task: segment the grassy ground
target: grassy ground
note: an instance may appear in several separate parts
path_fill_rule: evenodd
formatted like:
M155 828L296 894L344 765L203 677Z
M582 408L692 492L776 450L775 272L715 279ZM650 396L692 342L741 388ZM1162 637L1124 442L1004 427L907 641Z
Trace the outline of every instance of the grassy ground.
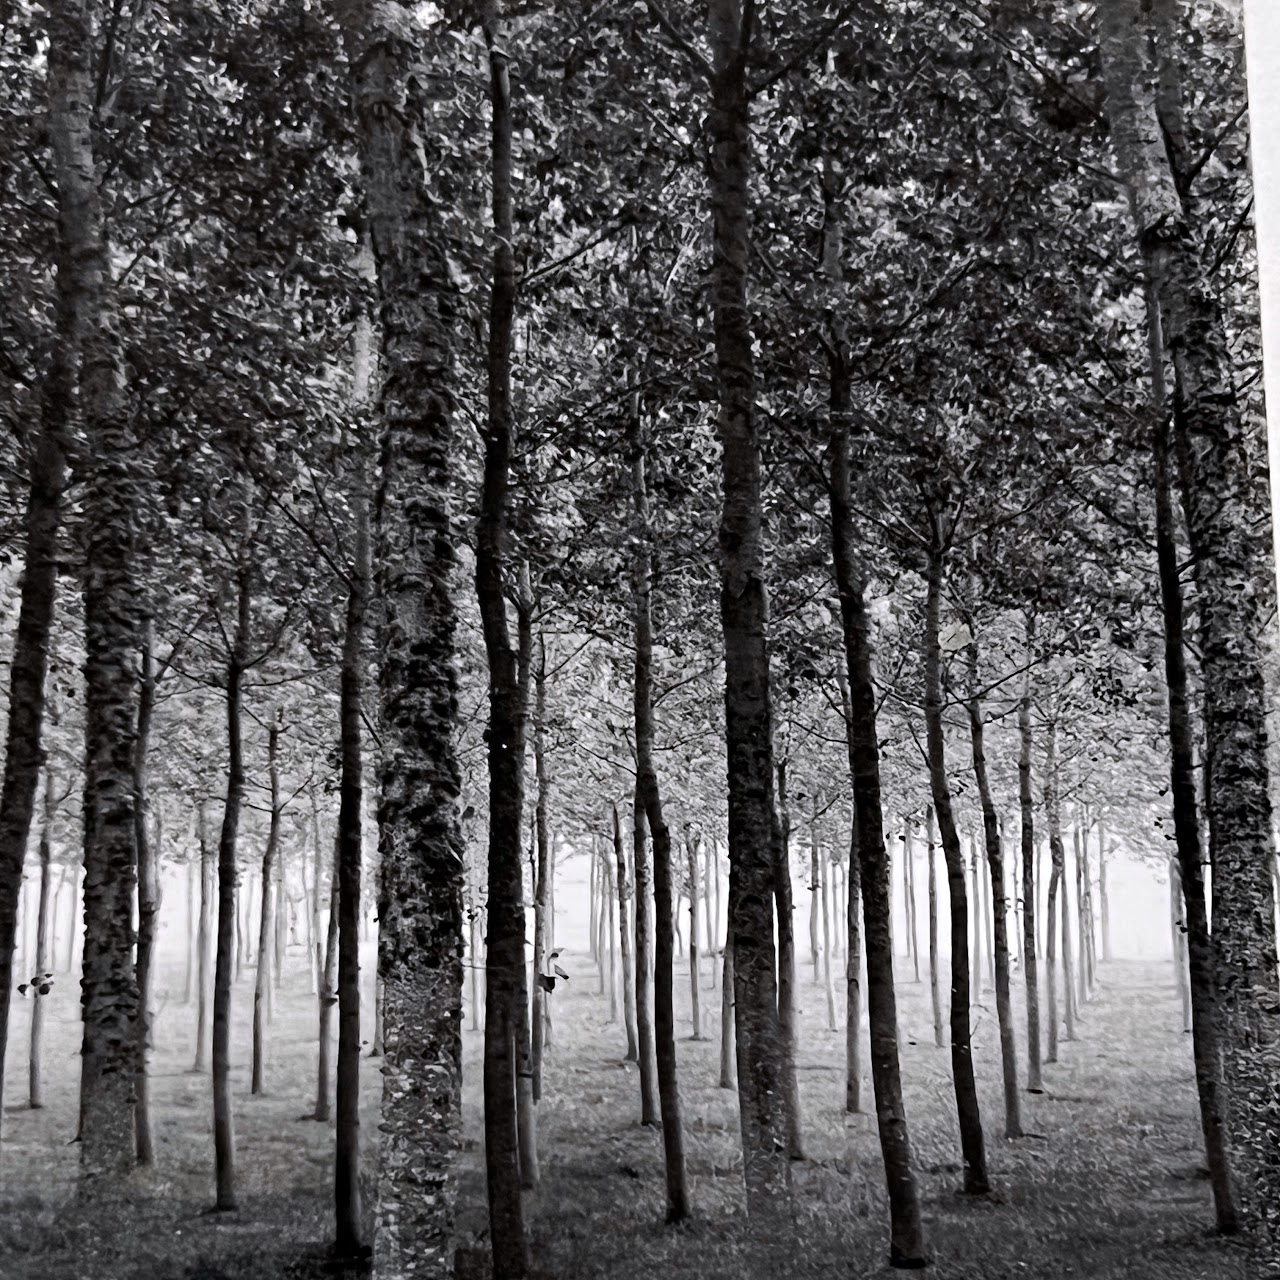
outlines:
M1037 1135L1010 1144L997 1136L1002 1113L993 1002L977 1007L976 1059L995 1195L977 1201L960 1196L948 1053L934 1047L927 984L899 984L907 1102L937 1280L1090 1277L1100 1280L1246 1280L1243 1250L1207 1235L1211 1202L1201 1165L1188 1036L1182 1034L1171 973L1166 965L1113 963L1059 1064L1047 1067L1045 1096L1023 1096L1025 1128ZM556 988L554 1037L539 1116L542 1182L526 1204L538 1274L550 1280L622 1280L646 1274L703 1279L889 1275L883 1194L873 1120L843 1114L843 1031L828 1032L821 989L803 978L799 1063L808 1160L795 1166L797 1223L765 1240L749 1235L743 1213L735 1097L718 1087L718 994L703 994L707 1040L679 1044L694 1222L678 1231L662 1226L661 1138L638 1126L638 1087L586 957L568 957L571 981ZM247 1060L234 1074L241 1210L213 1217L209 1077L190 1073L193 1012L162 992L153 1088L159 1159L158 1174L125 1211L89 1211L73 1203L78 992L65 977L50 1002L44 1111L23 1108L28 1005L16 1004L0 1165L0 1275L7 1280L203 1280L313 1274L328 1235L332 1127L300 1118L313 1104L315 1001L307 992L299 952L296 977L277 1003L266 1098L249 1098ZM468 1029L467 1129L462 1182L462 1242L476 1257L484 1251L485 1221L479 1100L479 1034ZM374 1141L379 1076L372 1061L365 1077L365 1141ZM236 991L237 1049L244 1060L251 996L249 977ZM679 987L689 1034L687 978Z

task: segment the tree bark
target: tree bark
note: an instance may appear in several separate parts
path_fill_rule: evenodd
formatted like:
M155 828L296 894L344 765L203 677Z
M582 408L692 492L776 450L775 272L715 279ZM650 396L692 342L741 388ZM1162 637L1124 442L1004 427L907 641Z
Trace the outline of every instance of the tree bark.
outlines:
M637 779L633 795L632 860L635 878L634 933L636 1015L642 1126L658 1127L660 1123L660 1104L658 1094L652 999L653 991L653 933L655 922L650 911L651 879L652 874L648 848L648 822ZM670 911L666 927L670 927Z
M946 1047L946 1038L940 994L938 954L938 912L935 863L934 814L932 804L926 807L926 831L928 862L929 959L931 998L935 1044L938 1048Z
M970 969L968 949L968 913L963 856L953 813L945 755L940 620L944 552L936 536L928 551L925 639L925 712L930 785L946 865L951 915L950 957L951 961L950 1027L952 1070L964 1166L964 1191L969 1194L985 1194L990 1188L986 1167L985 1148L972 1059L970 1012Z
M33 1001L28 1056L28 1100L30 1109L41 1109L43 1105L43 1085L42 1064L44 1003L54 978L51 968L48 916L51 866L52 832L57 807L52 770L46 767L44 775L44 804L39 846L40 880L34 971L23 980L30 982Z
M1016 1041L1011 996L1003 851L997 815L992 797L986 762L984 716L979 690L977 633L975 623L970 619L971 638L968 648L969 695L967 701L971 740L973 769L981 808L985 849L994 906L993 921L995 982L1005 1108L1005 1136L1010 1139L1023 1137L1020 1114Z
M313 1119L318 1122L328 1122L331 1116L332 1036L332 1012L338 1001L337 985L340 906L336 841L334 865L331 877L330 904L318 1005L318 1033L317 1088Z
M792 1160L803 1160L802 1121L796 1065L797 1022L796 999L796 955L794 925L794 909L790 865L790 841L791 823L787 796L786 761L780 760L777 766L777 791L781 836L780 853L775 891L777 922L779 1022L781 1033L788 1120L788 1153Z
M612 834L615 863L618 907L618 927L623 975L624 1019L627 1047L625 1061L639 1062L635 977L635 963L633 949L634 932L629 918L628 903L634 904L634 892L628 869L618 810L616 803L612 807Z
M265 1052L265 1003L269 996L271 944L275 924L274 911L275 896L273 892L277 856L279 848L280 798L278 750L282 719L278 710L268 728L268 764L270 795L270 817L268 835L261 865L263 890L260 906L258 944L259 959L255 975L253 1011L251 1059L251 1094L255 1096L262 1094Z
M1064 1037L1068 1042L1076 1040L1073 953L1070 925L1071 914L1068 900L1064 846L1061 833L1060 790L1057 761L1057 724L1052 720L1049 725L1046 758L1046 786L1045 805L1051 856L1061 896L1060 901L1061 954L1063 986ZM1050 928L1054 922L1052 905L1049 910Z
M1037 965L1036 908L1038 888L1036 874L1032 763L1031 685L1028 673L1019 704L1018 721L1020 746L1018 763L1023 906L1022 917L1028 1056L1027 1091L1034 1094L1043 1092L1041 1056L1040 999ZM1027 646L1029 654L1034 634L1033 615L1027 615Z
M684 833L687 871L690 885L689 963L692 1029L691 1039L698 1041L703 1040L702 1027L700 986L701 972L701 946L699 918L700 885L697 842L690 824L685 822Z
M197 810L197 833L200 869L200 903L197 934L197 973L196 1042L192 1071L203 1073L209 1070L209 1045L212 963L211 944L216 866L214 851L209 847L204 801L201 797Z
M538 641L538 657L534 676L535 688L533 731L533 749L536 781L535 824L536 859L534 881L534 915L532 1017L532 1091L535 1104L541 1099L543 1061L549 1012L547 993L541 981L547 962L551 882L550 867L550 844L547 817L550 782L545 745L546 703L546 662L545 639L541 634Z
M1273 1072L1263 1061L1280 1038L1280 1007L1275 998L1276 930L1267 760L1266 697L1260 641L1270 612L1271 578L1263 468L1236 389L1222 302L1196 227L1189 178L1166 139L1181 133L1182 90L1177 33L1166 5L1149 11L1139 0L1115 0L1097 11L1112 142L1129 194L1140 251L1174 371L1174 439L1199 607L1210 860L1214 869L1212 935L1227 1099L1226 1126L1237 1160L1242 1213L1258 1222L1280 1191L1280 1174L1255 1135L1269 1131L1275 1098Z
M140 679L133 775L135 836L138 876L138 921L135 968L138 993L137 1058L134 1117L136 1161L141 1167L153 1166L155 1158L150 1105L149 1066L153 1019L151 1004L157 930L160 906L159 851L148 837L147 820L149 809L148 757L156 694L156 674L153 647L153 625L149 617L144 624L140 654Z
M732 936L731 931L726 938L723 957L723 971L721 991L721 1041L719 1087L726 1089L737 1089L736 1064L736 1040L734 1022L734 971Z

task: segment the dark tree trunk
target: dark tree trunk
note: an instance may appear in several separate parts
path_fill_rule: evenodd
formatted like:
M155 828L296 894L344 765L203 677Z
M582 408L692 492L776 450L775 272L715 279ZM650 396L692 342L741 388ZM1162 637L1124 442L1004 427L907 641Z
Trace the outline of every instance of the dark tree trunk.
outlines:
M213 1007L212 1079L216 1188L215 1209L227 1212L236 1208L234 1131L230 1085L230 1028L232 972L232 949L237 920L237 836L245 783L242 737L243 678L251 641L252 589L249 567L241 563L237 594L237 623L227 667L226 705L228 729L228 763L226 796L218 853L218 912Z
M850 844L847 871L847 892L845 908L846 937L846 1053L845 1110L847 1114L859 1114L862 1110L862 1079L863 1069L861 1031L863 1004L862 970L863 964L863 915L860 862L857 849L856 817L851 821Z
M331 878L330 904L319 996L318 1032L317 1088L313 1120L326 1123L331 1117L332 1043L332 1013L338 1001L337 985L340 906L337 867L337 850L335 845L334 869Z
M641 1126L659 1127L660 1121L660 1104L658 1096L652 1001L653 987L653 930L656 923L650 915L651 873L648 845L648 822L637 779L633 795L633 863L635 879L634 932L636 1007L641 1105ZM670 928L670 911L667 924Z
M618 930L623 974L624 1018L627 1047L625 1060L635 1062L639 1060L633 944L634 935L628 911L628 902L634 904L634 890L628 870L617 805L612 806L612 835L616 874L618 909Z
M1025 980L1028 1054L1028 1092L1035 1094L1043 1092L1041 1059L1040 1000L1037 965L1036 908L1038 888L1036 877L1032 757L1031 689L1028 675L1019 704L1018 720L1020 749L1018 766L1020 819L1020 843L1022 867L1022 895L1023 961ZM1028 651L1033 637L1033 623L1030 614L1027 621Z
M134 817L138 875L138 921L135 968L138 996L137 1044L138 1053L135 1093L135 1147L137 1164L146 1167L153 1165L155 1157L150 1106L149 1069L152 1029L151 997L160 897L158 850L148 837L147 816L149 811L148 776L148 757L156 694L156 674L153 647L153 629L151 620L147 619L144 626L140 656L140 678L133 780L134 788Z
M781 835L780 852L775 893L777 918L779 1022L781 1033L788 1115L788 1150L791 1160L803 1160L802 1121L796 1064L797 1022L795 982L796 963L794 925L794 910L790 864L790 842L791 822L787 796L786 761L779 761L777 768L777 791Z
M721 992L721 1041L719 1087L726 1089L737 1089L734 1014L734 981L732 935L731 930L726 938L723 956L723 970Z
M45 999L53 980L48 923L52 838L52 831L57 805L52 772L46 767L44 785L44 810L39 843L40 881L34 971L24 979L30 982L33 1002L28 1056L29 1078L28 1100L30 1109L40 1109L43 1105L42 1051Z
M721 617L724 638L730 875L729 912L733 937L738 1088L748 1213L766 1219L789 1215L792 1209L784 1051L778 1013L773 908L780 840L774 809L772 731L763 538L760 444L755 415L753 338L747 291L751 245L749 179L752 156L748 68L753 7L734 0L712 0L708 8L711 96L708 118L713 253L712 286L722 468L722 510L720 530Z
M989 1192L984 1140L972 1061L970 1010L970 969L968 939L968 912L963 855L953 813L944 744L942 666L940 623L944 550L935 538L928 553L925 637L925 710L930 784L946 866L951 914L951 988L950 1025L952 1069L964 1167L964 1191L972 1195Z
M534 882L534 925L531 1047L532 1051L532 1092L535 1104L541 1099L543 1061L549 1012L547 994L540 979L545 972L547 962L551 882L550 845L547 816L550 783L545 744L546 714L546 663L545 638L539 635L536 674L533 730L533 748L536 784L535 823L536 858Z
M44 690L57 589L57 545L67 470L58 440L73 411L75 316L65 271L58 270L58 337L44 382L39 436L31 462L24 524L25 544L18 621L9 674L9 703L3 787L0 791L0 1092L3 1078L12 991L15 986L13 968L19 893L42 761L41 741L45 706ZM74 935L75 877L73 873L72 939Z
M994 965L1005 1109L1005 1136L1009 1139L1023 1137L1020 1115L1016 1040L1011 999L1004 861L998 820L991 793L986 761L983 711L979 691L977 628L970 622L972 638L968 647L969 679L968 713L970 722L973 768L981 807L985 848L994 907Z
M280 811L280 796L278 754L281 718L277 711L268 729L268 764L270 795L270 817L268 835L261 865L263 890L260 905L257 966L254 985L251 1060L251 1095L260 1095L263 1091L265 1019L267 1015L266 1002L269 998L271 941L275 923L273 907L275 902L274 887L276 863L279 847Z
M931 998L935 1045L940 1048L947 1046L939 985L938 944L938 916L935 859L934 817L933 808L930 804L926 809L926 831L928 862L929 959Z
M200 900L197 933L197 955L196 1042L192 1071L205 1073L209 1068L210 981L212 974L211 936L213 932L214 881L216 874L214 852L209 846L204 802L201 798L197 808L197 833L200 873Z
M690 884L689 963L692 1029L692 1040L702 1041L701 994L700 990L701 966L700 962L701 948L699 921L699 904L700 892L697 842L690 826L686 821L684 833L687 872Z

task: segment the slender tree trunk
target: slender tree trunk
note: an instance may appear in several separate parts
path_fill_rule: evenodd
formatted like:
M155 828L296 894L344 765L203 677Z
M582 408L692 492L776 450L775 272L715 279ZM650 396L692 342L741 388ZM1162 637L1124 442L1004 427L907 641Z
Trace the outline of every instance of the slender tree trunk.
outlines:
M726 938L723 956L723 973L721 989L721 1041L719 1087L726 1089L737 1089L736 1065L736 1040L734 1022L734 994L735 990L732 936L731 930Z
M968 920L963 856L954 818L945 756L940 621L943 568L943 547L936 537L928 552L925 642L925 707L930 783L946 865L951 913L951 985L950 1026L952 1070L964 1166L964 1191L970 1194L984 1194L989 1190L984 1139L973 1068L971 1043Z
M616 803L612 805L612 827L618 899L618 935L620 943L623 976L624 1018L627 1047L625 1061L639 1062L639 1048L636 1001L636 973L633 949L634 932L629 918L628 903L634 904L633 886L628 870L618 810Z
M697 843L689 823L685 823L684 834L690 890L689 916L690 958L689 964L692 1026L692 1040L699 1041L703 1039L700 994L701 967L700 963L701 945L699 934L699 904L700 892Z
M830 424L828 485L835 578L840 604L844 660L840 683L854 805L849 859L848 950L849 1012L846 1111L858 1111L860 1019L857 996L861 961L858 928L859 897L865 929L872 1082L890 1212L890 1265L912 1269L926 1265L927 1257L900 1070L891 917L890 863L885 842L870 618L865 603L866 574L855 539L851 485L852 384L843 334L829 344L829 400ZM841 228L828 168L824 174L824 225L828 244L826 270L829 279L840 276Z
M1023 1136L1020 1114L1016 1037L1012 1007L1007 929L1007 909L1003 852L998 820L991 791L986 762L984 716L979 690L979 657L976 625L970 620L971 641L968 646L969 695L967 701L971 740L973 768L982 815L984 841L991 891L994 901L994 948L995 982L1005 1108L1005 1137L1011 1139Z
M981 907L981 854L978 840L969 832L972 905L973 905L972 920L973 955L972 976L972 990L980 1000L982 989L983 963L983 940L984 934Z
M654 916L650 908L652 874L648 848L648 823L637 783L633 796L632 861L635 879L634 930L636 1005L642 1126L659 1127L660 1119L652 1004L653 986Z
M317 1088L313 1119L318 1122L328 1122L331 1117L332 1041L332 1013L338 1002L337 984L340 907L337 867L337 850L335 841L334 867L331 876L330 904L318 1005L318 1035Z
M541 980L547 966L551 881L549 834L547 820L548 801L551 783L546 759L545 738L546 708L546 661L545 638L539 635L536 672L534 676L535 690L533 736L536 787L535 808L535 841L533 973L532 1004L532 1091L535 1104L541 1099L543 1061L549 1015L547 993Z
M198 985L195 1051L192 1070L203 1073L209 1071L209 1034L210 1030L212 965L211 942L214 930L213 911L215 896L215 879L217 872L215 854L208 842L205 802L202 798L197 805L197 832L200 868L200 909L197 935L198 969Z
M796 1007L794 911L790 864L790 839L791 823L787 796L786 761L779 761L777 768L777 792L781 833L781 847L775 892L777 921L779 1022L782 1034L782 1049L784 1057L784 1080L787 1093L788 1123L788 1149L791 1160L804 1160L798 1078L796 1069L797 1017Z
M237 598L237 625L227 667L226 703L228 730L228 763L226 797L218 851L218 912L213 1004L212 1049L212 1081L216 1187L215 1209L223 1212L236 1209L234 1125L230 1092L232 951L237 920L237 836L245 783L242 737L243 676L251 642L252 590L249 566L240 564Z
M1024 682L1018 716L1020 750L1018 762L1023 913L1022 918L1028 1054L1027 1092L1037 1094L1043 1091L1041 1059L1040 996L1037 967L1038 947L1036 932L1036 907L1038 884L1036 874L1032 763L1031 687L1029 674ZM1027 646L1030 651L1034 635L1032 615L1027 616Z
M710 987L713 991L719 986L719 967L716 963L718 951L717 926L713 900L713 879L718 880L718 870L713 864L716 854L713 840L704 835L702 840L704 856L703 895L705 918L705 950L710 962L709 966L711 977Z
M1189 980L1188 931L1182 884L1176 854L1169 858L1168 866L1170 890L1169 899L1169 911L1174 971L1180 1001L1183 1032L1192 1032L1194 1028L1191 985Z
M30 1109L40 1109L43 1105L43 1087L42 1064L44 1003L53 981L49 954L50 944L48 924L49 890L51 867L52 831L57 806L52 771L46 767L44 777L44 809L39 844L40 882L34 971L25 979L31 983L32 1005L28 1060L29 1076L28 1100Z
M913 848L913 826L908 820L904 833L904 853L905 885L907 908L907 928L909 936L913 963L913 981L920 983L920 964L918 938L917 909L915 886L915 872Z
M157 849L148 838L147 819L149 808L148 756L156 692L156 675L153 648L153 625L149 617L144 624L140 654L139 696L133 773L135 838L138 875L138 921L135 968L138 993L137 1056L134 1115L136 1160L140 1166L151 1167L155 1159L150 1103L149 1072L152 1030L151 1000L160 896Z
M819 841L817 800L815 796L812 802L810 825L810 844L818 879L818 903L821 909L819 948L822 964L822 977L826 1001L828 1028L831 1033L837 1032L838 1027L832 967L832 952L833 948L829 875L830 860Z
M1078 819L1072 826L1072 845L1075 887L1075 906L1076 936L1079 948L1078 962L1076 967L1075 1006L1077 1018L1082 1017L1080 1010L1088 998L1088 977L1087 973L1088 937L1080 829Z
M251 1065L251 1095L262 1095L265 1052L265 1003L269 997L271 958L271 941L275 925L274 911L275 901L273 890L277 856L279 848L280 798L278 751L282 720L278 710L268 728L268 765L270 793L270 818L268 835L262 861L262 878L263 890L260 907L258 942L258 960L254 986Z
M1065 849L1061 834L1060 797L1056 745L1057 723L1051 721L1049 726L1046 761L1047 780L1045 805L1051 854L1061 896L1060 905L1061 953L1063 986L1064 1038L1068 1041L1076 1040L1073 957L1065 862ZM1049 913L1052 928L1052 906Z
M1044 1060L1047 1064L1058 1063L1059 1032L1058 1019L1056 942L1058 926L1057 899L1061 877L1061 868L1055 860L1051 865L1045 919L1045 981L1047 997L1047 1047Z
M729 914L733 936L738 1089L748 1213L765 1220L789 1216L792 1210L785 1052L778 1011L773 905L781 845L773 796L774 775L763 537L761 458L755 411L753 337L747 296L751 241L749 179L752 163L748 63L754 7L735 0L711 0L708 9L711 91L708 117L713 256L712 287L722 472L722 507L720 531L721 618L724 637L730 879Z
M1100 819L1098 836L1099 846L1099 896L1102 951L1102 959L1105 964L1111 960L1110 909L1107 880L1107 848L1104 828Z
M928 864L929 959L931 999L935 1045L940 1048L947 1046L940 993L938 943L938 910L935 865L934 816L932 805L926 807L926 829Z

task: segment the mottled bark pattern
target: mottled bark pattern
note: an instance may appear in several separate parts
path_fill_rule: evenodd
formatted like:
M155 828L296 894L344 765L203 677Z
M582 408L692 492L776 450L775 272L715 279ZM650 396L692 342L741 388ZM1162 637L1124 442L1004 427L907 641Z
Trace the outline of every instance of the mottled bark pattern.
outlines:
M436 1280L453 1275L455 1244L454 1170L461 1139L462 843L457 803L460 783L455 744L457 688L453 659L456 614L450 587L456 544L450 494L454 476L452 374L456 300L447 257L440 188L448 168L432 159L437 106L427 99L421 67L432 60L431 33L418 24L412 4L351 0L340 9L351 67L365 202L377 273L381 343L381 382L377 408L383 443L376 512L381 630L378 640L381 755L378 817L381 876L378 968L384 984L383 1099L375 1215L374 1264L379 1273Z

